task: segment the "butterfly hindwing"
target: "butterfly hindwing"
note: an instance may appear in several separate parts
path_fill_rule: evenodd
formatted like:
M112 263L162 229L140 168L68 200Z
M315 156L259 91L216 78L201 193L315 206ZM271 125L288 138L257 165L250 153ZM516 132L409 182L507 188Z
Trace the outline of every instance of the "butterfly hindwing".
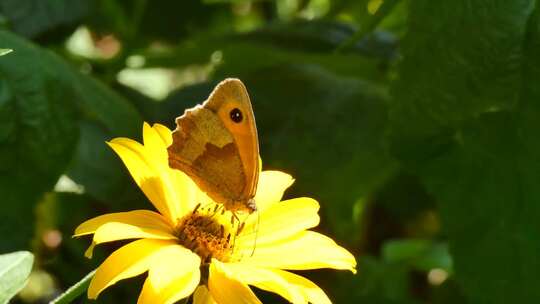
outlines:
M168 148L170 167L182 170L192 178L200 188L208 194L214 201L224 204L227 209L252 211L248 201L254 197L258 180L259 166L258 140L252 108L247 91L242 83L236 79L227 79L218 85L205 103L188 110L181 117L177 118L177 128L173 133L173 144Z
M180 169L190 176L202 190L212 195L211 197L224 203L230 199L241 199L243 187L246 179L243 173L241 160L234 141L231 137L215 135L226 131L224 127L216 128L208 128L204 112L209 111L203 108L198 108L188 112L177 120L178 128L173 134L173 144L169 149L169 165L173 168ZM215 137L220 139L213 142L208 140ZM235 172L232 174L223 174L226 172ZM221 194L217 199L215 194Z

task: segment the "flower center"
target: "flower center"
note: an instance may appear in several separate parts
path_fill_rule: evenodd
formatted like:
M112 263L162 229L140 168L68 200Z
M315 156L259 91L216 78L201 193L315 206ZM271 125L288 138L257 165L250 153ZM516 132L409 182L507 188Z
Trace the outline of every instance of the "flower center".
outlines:
M213 257L221 261L228 261L230 257L233 245L231 238L232 237L227 228L217 220L218 214L214 213L210 213L206 214L202 212L199 213L196 208L190 215L186 216L182 222L177 226L176 235L182 245L191 250L200 256L203 264L208 264Z

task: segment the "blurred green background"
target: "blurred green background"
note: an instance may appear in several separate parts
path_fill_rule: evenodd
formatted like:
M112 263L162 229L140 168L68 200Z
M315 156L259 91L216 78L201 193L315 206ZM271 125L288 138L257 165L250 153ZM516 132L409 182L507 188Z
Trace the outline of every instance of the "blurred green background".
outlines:
M35 260L28 284L13 301L17 303L46 303L90 271L120 244L100 247L91 261L82 256L90 241L71 239L75 227L86 219L109 212L151 207L117 157L103 142L119 136L141 139L142 121L173 126L175 117L206 98L215 84L226 77L239 77L247 85L255 110L264 169L278 169L292 174L297 181L285 196L314 196L321 204L322 223L317 229L331 236L358 256L358 274L322 270L303 272L325 289L335 303L538 303L540 299L540 93L540 2L533 0L434 1L430 0L165 0L159 1L137 0L0 0L0 48L14 50L0 57L0 254L24 249L34 252ZM135 303L143 278L121 282L100 296L99 303ZM284 303L277 297L258 291L264 303ZM77 303L90 302L82 297Z

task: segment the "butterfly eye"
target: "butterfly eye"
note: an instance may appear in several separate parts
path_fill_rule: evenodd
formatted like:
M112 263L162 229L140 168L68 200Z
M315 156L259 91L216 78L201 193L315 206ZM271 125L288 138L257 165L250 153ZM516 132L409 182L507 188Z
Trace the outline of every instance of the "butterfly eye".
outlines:
M236 123L240 123L243 119L243 117L242 112L237 108L235 108L231 110L229 114L232 121Z

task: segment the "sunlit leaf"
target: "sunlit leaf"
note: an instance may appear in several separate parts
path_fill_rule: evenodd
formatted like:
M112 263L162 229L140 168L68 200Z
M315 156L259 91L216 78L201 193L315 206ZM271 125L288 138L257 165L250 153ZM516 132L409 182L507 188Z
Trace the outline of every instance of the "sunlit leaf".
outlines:
M10 49L0 49L0 56L3 56L8 54L12 52L14 50Z
M34 258L31 252L24 251L20 251L7 254L0 255L0 303L6 303L24 287L31 270Z

